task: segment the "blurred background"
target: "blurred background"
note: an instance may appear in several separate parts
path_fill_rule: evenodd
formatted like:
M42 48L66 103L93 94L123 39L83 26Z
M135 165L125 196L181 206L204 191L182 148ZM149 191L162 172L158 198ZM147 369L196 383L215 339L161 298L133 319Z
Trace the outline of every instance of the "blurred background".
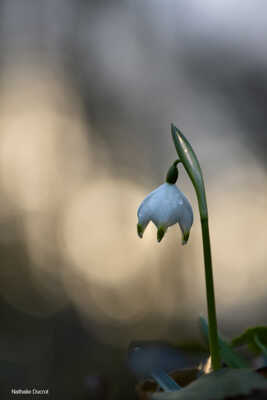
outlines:
M163 182L167 169L176 156L170 133L170 122L176 124L191 142L199 158L205 178L208 199L219 327L225 337L230 338L250 325L266 323L267 201L266 123L267 85L266 3L262 0L249 1L127 0L93 1L75 0L0 0L0 322L0 389L3 399L10 399L10 388L50 388L50 398L82 399L87 386L94 386L98 380L108 386L110 399L134 399L134 379L126 367L127 348L131 340L167 340L173 343L202 342L197 319L206 309L201 234L196 198L188 178L180 166L179 185L193 204L195 219L188 245L182 247L179 227L171 227L160 245L156 242L156 228L150 224L142 241L136 235L137 208L145 196Z

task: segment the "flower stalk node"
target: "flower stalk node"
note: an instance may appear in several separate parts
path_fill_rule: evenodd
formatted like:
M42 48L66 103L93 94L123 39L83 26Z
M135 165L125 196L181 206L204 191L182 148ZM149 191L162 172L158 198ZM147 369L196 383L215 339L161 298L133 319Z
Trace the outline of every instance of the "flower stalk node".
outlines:
M179 162L182 162L179 159L175 161L169 169L166 176L166 182L170 184L175 184L178 178L179 174L177 166Z

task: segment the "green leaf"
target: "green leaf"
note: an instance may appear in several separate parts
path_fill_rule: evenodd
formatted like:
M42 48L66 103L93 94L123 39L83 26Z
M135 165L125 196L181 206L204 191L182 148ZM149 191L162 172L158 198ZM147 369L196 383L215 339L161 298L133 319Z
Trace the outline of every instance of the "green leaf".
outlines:
M264 346L260 340L258 336L259 335L254 335L254 341L259 348L262 352L265 357L267 357L267 347Z
M255 352L259 352L259 350L263 352L263 347L267 352L267 326L257 326L255 327L249 328L239 336L233 339L231 343L232 346L236 346L247 345Z
M190 143L182 133L175 125L171 124L171 128L172 136L176 150L180 160L183 164L195 188L197 195L199 203L203 212L202 216L207 215L207 209L205 191L204 182L200 165L197 157Z
M233 368L247 368L249 367L248 363L237 354L226 341L224 341L218 334L218 337L220 352L222 360L230 367ZM207 340L208 340L208 324L205 319L205 318L201 316L200 318L201 326L203 332Z
M248 395L250 393L255 389L263 390L267 390L267 380L260 375L248 369L236 369L224 368L203 376L182 389L176 392L155 393L150 397L154 400L205 400L209 399L218 400L222 400L227 397Z

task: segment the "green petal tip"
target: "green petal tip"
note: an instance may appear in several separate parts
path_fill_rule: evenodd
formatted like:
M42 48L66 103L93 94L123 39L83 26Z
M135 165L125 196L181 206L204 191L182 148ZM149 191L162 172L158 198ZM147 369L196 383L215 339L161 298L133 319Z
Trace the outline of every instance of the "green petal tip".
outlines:
M143 236L143 231L144 233L143 228L141 224L137 224L137 233L140 238L144 237Z
M162 227L159 227L157 233L157 241L160 242L164 236L166 231L166 228Z
M182 244L183 245L187 244L190 234L190 231L188 232L183 233Z

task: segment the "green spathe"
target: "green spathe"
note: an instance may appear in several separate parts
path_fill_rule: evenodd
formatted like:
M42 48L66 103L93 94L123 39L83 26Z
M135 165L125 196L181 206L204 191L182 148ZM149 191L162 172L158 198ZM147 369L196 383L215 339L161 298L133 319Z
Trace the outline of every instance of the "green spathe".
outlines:
M201 217L207 216L207 210L205 190L203 177L201 168L197 157L191 145L186 138L178 128L171 123L171 130L172 136L176 150L180 160L184 166L191 180L196 191L197 196L198 200L201 205L200 209Z

